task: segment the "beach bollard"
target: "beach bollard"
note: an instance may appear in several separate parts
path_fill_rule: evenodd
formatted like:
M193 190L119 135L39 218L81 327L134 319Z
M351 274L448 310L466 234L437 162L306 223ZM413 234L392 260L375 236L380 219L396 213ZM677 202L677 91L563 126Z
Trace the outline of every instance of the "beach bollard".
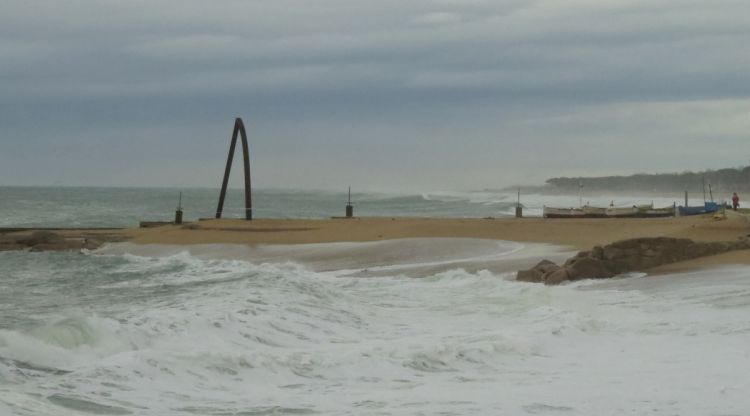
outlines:
M353 218L353 207L351 201L351 187L349 187L348 194L348 199L347 204L345 210L345 214L346 218Z
M182 192L180 192L178 205L175 212L175 218L174 223L180 225L178 224L182 224L183 220L183 211L181 206Z
M518 218L522 218L522 206L520 202L520 199L521 189L519 186L518 190L517 199L517 203L515 209L515 217Z

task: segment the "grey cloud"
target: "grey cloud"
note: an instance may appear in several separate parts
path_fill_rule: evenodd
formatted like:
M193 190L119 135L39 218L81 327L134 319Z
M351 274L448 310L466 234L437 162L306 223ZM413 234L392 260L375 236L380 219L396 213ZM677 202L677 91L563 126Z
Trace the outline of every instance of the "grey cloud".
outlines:
M285 175L266 175L268 186L327 186L338 176L329 166L347 167L355 178L374 187L427 187L437 177L437 186L471 187L518 181L542 181L546 176L590 172L607 173L725 166L746 162L747 103L750 95L750 55L744 52L750 33L750 4L734 0L657 2L651 1L480 1L429 0L368 2L336 0L215 1L10 1L0 19L0 177L9 182L44 183L63 172L67 182L133 184L154 183L154 172L179 172L180 161L169 150L181 145L196 152L177 152L195 164L214 166L221 157L210 137L222 146L227 125L236 114L245 116L256 140L255 165L259 170L285 165ZM51 136L63 150L47 164L57 171L20 175L17 159L42 156L37 144ZM88 178L84 172L95 168L108 149L116 149L140 168ZM161 175L159 180L168 185L174 175ZM209 186L202 178L196 170L194 182ZM88 149L77 159L75 146Z

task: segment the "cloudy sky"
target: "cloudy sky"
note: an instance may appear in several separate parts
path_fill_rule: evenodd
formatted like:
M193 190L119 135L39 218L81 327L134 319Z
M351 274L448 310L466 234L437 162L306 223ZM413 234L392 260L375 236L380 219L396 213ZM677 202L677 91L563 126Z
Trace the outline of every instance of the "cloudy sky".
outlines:
M403 190L477 189L507 185L542 183L547 177L693 170L750 165L750 3L745 0L224 0L66 0L4 0L0 10L0 185L219 186L234 117L243 116L250 135L254 185L261 187L342 189Z

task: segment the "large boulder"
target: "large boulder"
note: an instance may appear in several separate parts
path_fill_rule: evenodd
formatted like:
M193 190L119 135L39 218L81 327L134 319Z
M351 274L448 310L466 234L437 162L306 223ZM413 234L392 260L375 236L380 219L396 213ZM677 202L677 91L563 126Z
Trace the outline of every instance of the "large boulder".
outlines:
M570 280L576 280L600 278L608 278L614 276L614 274L606 265L605 261L589 257L578 259L567 266L568 278Z
M15 239L10 238L2 236L0 236L0 251L8 251L25 249L27 247L18 243L17 243Z
M591 251L591 253L590 257L601 260L604 259L604 252L603 247L599 246L595 246Z
M546 260L541 262L531 269L517 272L517 280L532 282L540 282L553 285L569 280L575 280L601 278L609 278L626 272L647 270L651 268L675 262L737 250L750 249L750 240L746 239L730 242L695 242L691 240L682 238L659 237L657 238L638 238L619 241L603 247L597 246L590 251L582 251L566 261L562 268Z
M98 248L107 241L123 241L120 236L114 235L96 234L93 239L86 233L79 233L72 236L65 237L59 234L45 230L40 230L27 234L16 234L0 235L0 251L20 250L41 251L79 251L83 249L87 249L92 250Z
M565 267L570 265L581 259L585 258L589 258L592 254L592 252L586 251L582 251L577 253L574 257L572 257L565 261L566 262L562 265Z
M560 266L550 261L545 259L540 262L532 268L527 270L522 270L518 272L516 276L516 280L521 281L527 282L538 283L543 282L543 276L548 273L560 269Z
M16 243L29 247L33 247L42 244L59 244L64 243L65 239L59 235L53 232L49 231L42 230L40 231L36 231L28 236L22 237L16 239Z
M626 253L624 249L617 247L609 246L603 247L602 252L602 260L612 260L623 257Z
M556 270L550 272L544 275L542 279L544 284L549 285L557 285L565 281L570 280L570 277L568 269L564 267L561 267Z

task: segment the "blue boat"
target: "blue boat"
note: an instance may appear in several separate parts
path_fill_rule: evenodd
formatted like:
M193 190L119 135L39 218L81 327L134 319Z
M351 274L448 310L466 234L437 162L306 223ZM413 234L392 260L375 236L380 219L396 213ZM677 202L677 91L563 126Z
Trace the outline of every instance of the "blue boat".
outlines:
M705 202L703 206L690 206L686 207L680 206L678 208L680 216L698 215L716 212L719 210L719 205L715 202Z

